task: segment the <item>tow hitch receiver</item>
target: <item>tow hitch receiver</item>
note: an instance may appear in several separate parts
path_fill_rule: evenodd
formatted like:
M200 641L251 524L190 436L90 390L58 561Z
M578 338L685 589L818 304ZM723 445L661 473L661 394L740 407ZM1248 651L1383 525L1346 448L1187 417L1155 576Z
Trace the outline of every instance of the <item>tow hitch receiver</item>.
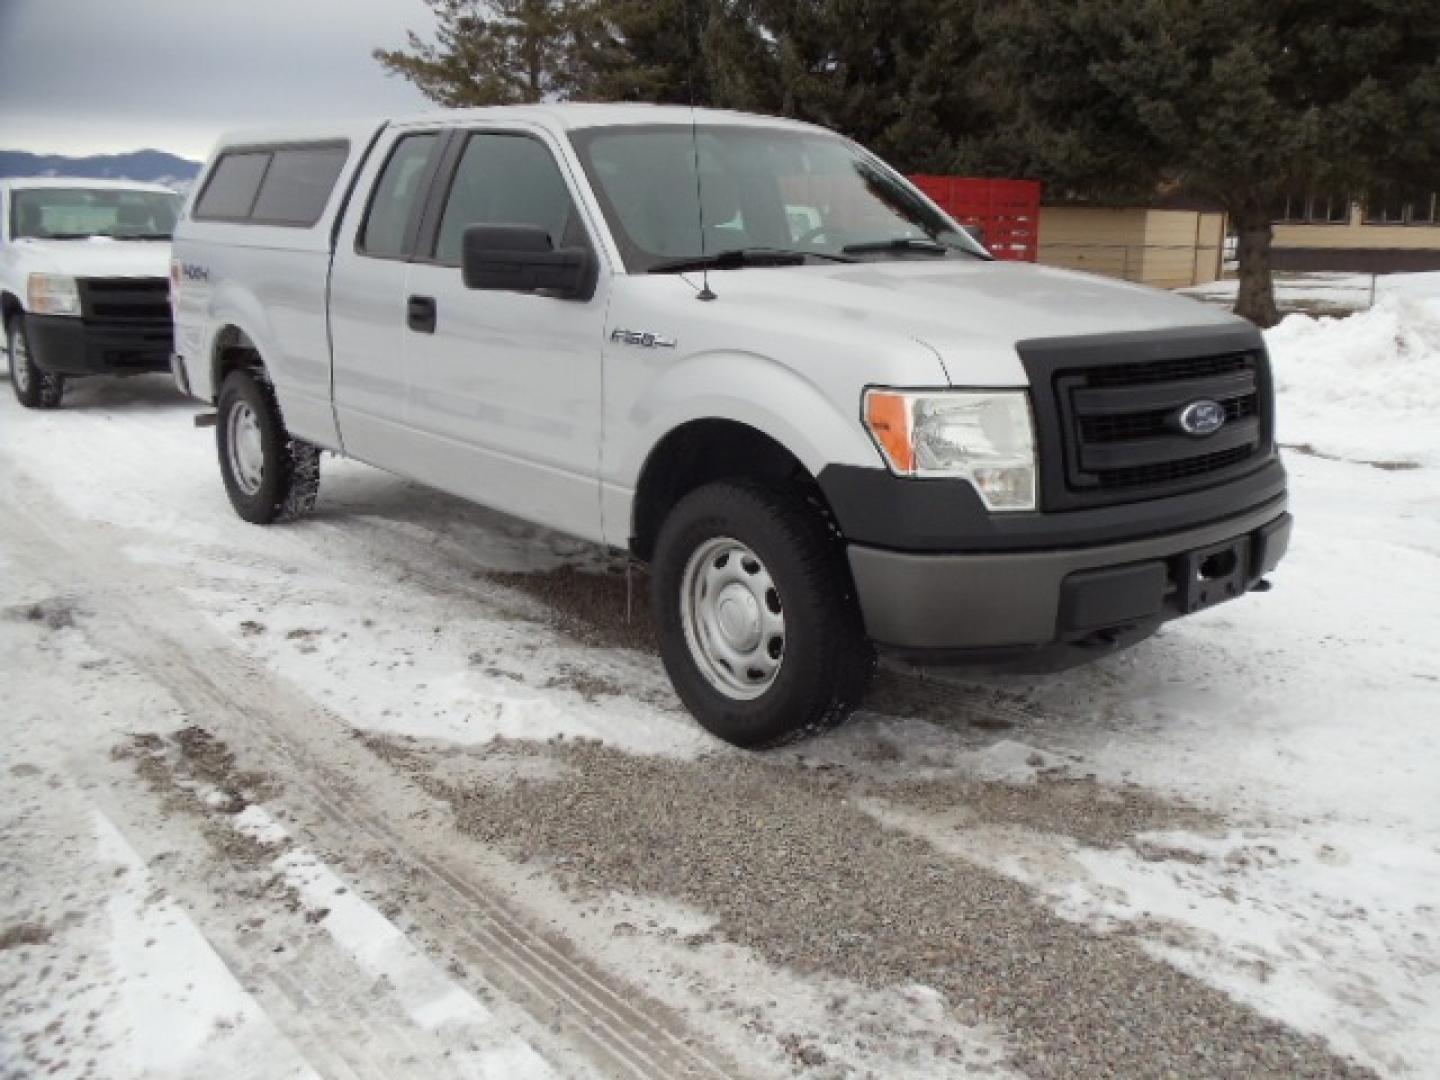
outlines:
M1177 578L1181 588L1181 599L1184 612L1191 613L1242 595L1248 590L1251 573L1251 538L1243 536L1218 545L1185 553L1178 558Z

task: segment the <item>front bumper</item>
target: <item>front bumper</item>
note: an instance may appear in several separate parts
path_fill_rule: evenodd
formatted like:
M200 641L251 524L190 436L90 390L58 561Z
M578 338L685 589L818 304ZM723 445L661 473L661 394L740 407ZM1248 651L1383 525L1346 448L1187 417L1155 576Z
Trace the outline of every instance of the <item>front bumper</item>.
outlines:
M1280 562L1288 545L1291 521L1284 496L1224 521L1144 539L1070 549L972 554L916 554L851 544L849 561L867 632L880 648L923 662L963 662L969 655L986 660L1056 646L1123 644L1151 632L1160 622L1245 593Z
M67 316L27 315L25 324L32 357L39 368L48 373L70 376L135 374L169 371L169 358L173 345L173 327L169 320L122 321L89 319Z

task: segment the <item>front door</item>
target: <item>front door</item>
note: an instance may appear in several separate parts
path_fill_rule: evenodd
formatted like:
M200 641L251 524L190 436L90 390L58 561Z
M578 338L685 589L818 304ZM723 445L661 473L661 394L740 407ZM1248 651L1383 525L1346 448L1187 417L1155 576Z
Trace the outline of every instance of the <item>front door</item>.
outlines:
M560 160L539 133L516 130L478 130L461 133L450 176L439 177L444 201L426 224L407 274L406 415L419 454L416 477L462 496L578 536L601 540L598 473L601 430L601 358L608 285L603 267L594 297L584 302L541 295L467 289L459 271L463 231L472 224L534 225L546 230L554 247L593 246Z

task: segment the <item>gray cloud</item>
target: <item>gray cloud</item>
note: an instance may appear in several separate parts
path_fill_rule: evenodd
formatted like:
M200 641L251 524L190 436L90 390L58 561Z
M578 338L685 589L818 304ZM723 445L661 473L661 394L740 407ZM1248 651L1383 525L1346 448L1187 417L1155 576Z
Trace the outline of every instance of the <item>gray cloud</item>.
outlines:
M370 55L371 48L402 45L407 28L427 33L434 22L422 0L0 0L0 147L77 155L152 147L203 158L218 133L228 128L298 119L407 113L427 109L427 102L409 83L387 76Z

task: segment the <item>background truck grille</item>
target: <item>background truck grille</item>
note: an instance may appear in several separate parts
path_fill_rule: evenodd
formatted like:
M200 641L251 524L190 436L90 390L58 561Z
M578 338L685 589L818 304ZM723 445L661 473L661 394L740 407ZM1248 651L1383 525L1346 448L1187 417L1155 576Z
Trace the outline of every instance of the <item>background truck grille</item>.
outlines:
M1047 509L1067 509L1161 497L1224 481L1262 465L1273 452L1273 406L1268 366L1262 344L1254 331L1226 329L1217 337L1198 330L1172 340L1156 334L1117 335L1105 342L1049 340L1021 343L1020 350L1031 378L1040 439L1043 506ZM1225 423L1211 435L1195 436L1181 429L1178 416L1189 403L1212 400L1224 407ZM1238 336L1252 348L1225 347Z
M131 323L135 322L170 323L169 284L165 277L150 278L83 278L78 281L83 317L99 321Z

